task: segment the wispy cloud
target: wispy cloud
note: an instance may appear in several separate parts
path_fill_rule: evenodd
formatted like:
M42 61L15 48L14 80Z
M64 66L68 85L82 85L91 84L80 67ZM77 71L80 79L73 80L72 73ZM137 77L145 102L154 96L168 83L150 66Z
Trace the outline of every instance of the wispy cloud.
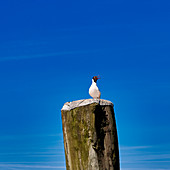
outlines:
M0 141L4 144L0 146L0 169L7 170L19 170L40 169L65 169L64 150L63 144L61 140L63 134L59 133L53 133L49 134L44 134L12 135L3 135L0 137ZM9 140L12 145L5 145L6 141L8 144ZM30 141L32 142L24 143L22 146L22 143L26 141Z
M120 149L121 167L122 166L121 170L143 170L143 169L148 170L153 170L151 169L158 170L167 170L170 165L170 150L168 149L169 145L163 145L165 146L159 145L161 146L121 146Z
M64 51L52 53L38 54L29 55L13 56L0 57L0 61L5 61L14 60L18 60L29 59L38 58L53 57L62 56L74 54L84 54L93 53L100 52L106 49L95 49L93 50L85 50L69 51Z
M57 133L55 134L30 134L24 135L26 134L11 135L2 135L0 136L0 140L15 140L28 139L35 138L33 139L38 138L48 138L46 137L54 138L58 138L54 140L62 140L63 136L62 137L62 133Z
M120 149L123 150L131 150L142 149L151 148L153 146L120 146Z
M69 54L73 54L76 53L71 51L69 52L58 52L54 53L42 54L31 55L15 56L1 57L0 60L1 61L17 60L29 59L36 58L52 57L56 56L60 56L63 55L61 56Z
M167 170L169 169L165 169L153 168L121 168L121 170Z
M60 163L64 164L66 162L61 161L47 162L43 162L45 161L41 162L0 162L0 164L43 164L41 163L46 164L53 164Z
M34 168L39 169L66 169L66 167L64 166L57 166L43 165L35 165L21 164L0 164L0 167L3 168L22 168L23 169L28 168L32 169L32 168L36 169Z

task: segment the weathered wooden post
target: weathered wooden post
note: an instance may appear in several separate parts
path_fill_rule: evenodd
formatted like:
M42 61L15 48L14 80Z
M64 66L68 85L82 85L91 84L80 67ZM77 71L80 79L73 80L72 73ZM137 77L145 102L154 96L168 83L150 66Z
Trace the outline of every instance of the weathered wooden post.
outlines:
M117 132L114 111L112 102L106 100L100 99L84 99L86 100L81 100L70 102L65 103L61 111L62 115L63 132L66 163L67 170L120 170L119 161L119 153Z

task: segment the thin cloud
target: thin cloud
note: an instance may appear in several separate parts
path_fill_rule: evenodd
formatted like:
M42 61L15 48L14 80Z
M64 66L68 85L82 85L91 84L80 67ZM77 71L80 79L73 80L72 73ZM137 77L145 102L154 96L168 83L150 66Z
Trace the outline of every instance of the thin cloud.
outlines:
M30 134L26 135L2 135L0 136L0 140L21 140L22 139L35 138L33 139L38 138L44 138L48 137L55 138L56 136L55 142L56 140L59 141L63 141L61 140L62 138L62 134L61 133L57 134L58 133L54 134L32 134L28 135Z
M144 170L142 169L149 170L153 170L151 169L158 170L167 170L170 165L170 150L167 150L168 145L166 146L158 145L160 146L124 146L120 147L120 158L121 166L122 166L121 170L131 170ZM141 168L136 168L139 167Z
M131 150L142 149L151 148L151 146L120 146L120 149L123 150Z
M153 153L151 154L147 153L143 152L145 153L140 153L142 155L139 155L139 153L133 155L128 155L130 156L126 155L126 156L130 157L128 159L133 162L140 161L151 161L158 162L156 161L160 162L161 160L163 161L169 159L168 162L170 162L170 154L153 154Z
M4 167L8 168L12 167L13 168L35 168L48 169L46 168L51 169L66 169L65 166L58 166L44 165L34 165L20 164L0 164L0 167Z
M168 170L164 168L165 169L155 168L121 168L121 170Z
M60 152L56 151L50 152L46 151L48 152L20 152L6 153L0 153L0 155L9 155L7 156L12 155L30 155L28 154L40 155L44 154L49 155L49 154L53 155L64 154L64 150L63 152L58 151Z
M0 61L6 61L13 60L17 60L30 59L37 58L52 57L57 56L70 54L74 54L74 52L70 52L72 51L68 52L59 52L55 53L41 54L34 55L22 56L16 56L2 57L1 56Z
M62 161L58 161L50 162L46 162L42 161L44 162L0 162L0 164L43 164L41 163L46 164L53 164L60 163L64 164L66 162Z
M40 54L32 55L15 56L11 56L3 57L0 58L0 61L5 61L16 60L31 59L38 58L53 57L68 55L73 54L85 54L99 52L104 51L100 49L96 50L88 50L72 51L65 51L53 53Z

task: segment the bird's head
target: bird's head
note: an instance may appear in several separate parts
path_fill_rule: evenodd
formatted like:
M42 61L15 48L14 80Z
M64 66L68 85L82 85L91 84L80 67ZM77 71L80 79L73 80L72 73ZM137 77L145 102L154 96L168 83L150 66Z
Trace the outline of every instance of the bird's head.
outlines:
M94 82L97 82L98 78L99 79L101 78L98 76L94 76L93 78Z

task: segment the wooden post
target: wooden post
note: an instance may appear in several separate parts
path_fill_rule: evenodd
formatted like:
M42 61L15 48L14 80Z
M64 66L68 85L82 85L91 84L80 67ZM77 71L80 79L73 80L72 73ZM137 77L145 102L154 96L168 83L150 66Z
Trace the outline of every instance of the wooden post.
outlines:
M113 105L110 101L99 99L84 99L86 100L81 100L70 102L65 103L61 111L62 115L62 119L64 142L65 154L66 162L66 166L67 170L120 170L119 161L119 153L117 131L115 117L114 112Z

